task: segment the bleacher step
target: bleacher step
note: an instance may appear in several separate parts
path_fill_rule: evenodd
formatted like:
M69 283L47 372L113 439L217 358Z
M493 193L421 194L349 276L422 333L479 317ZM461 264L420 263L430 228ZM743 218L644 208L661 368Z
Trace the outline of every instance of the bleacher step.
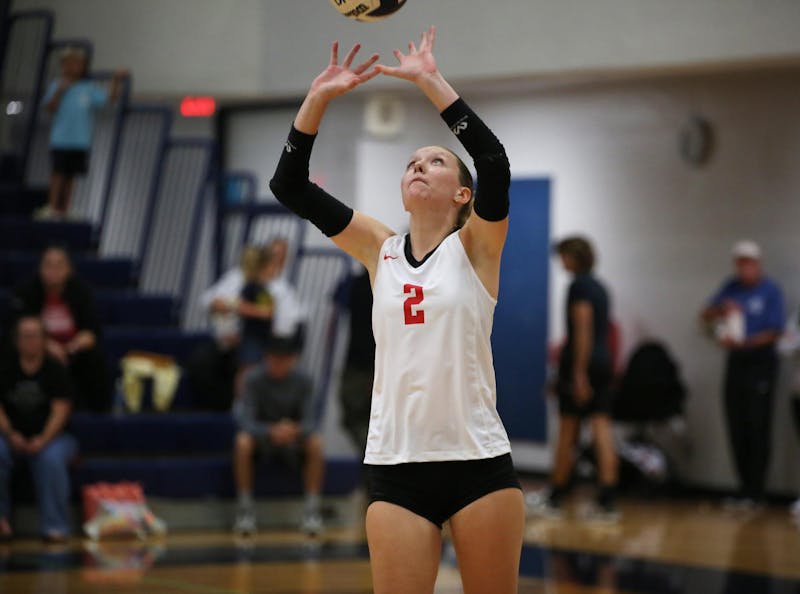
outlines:
M135 282L135 269L133 260L122 258L100 258L78 254L73 256L73 263L77 274L91 286L106 288L128 288L133 286ZM39 254L35 252L13 251L1 251L0 260L4 263L0 270L0 287L11 287L34 276L38 268Z
M94 236L94 229L91 223L72 221L36 221L23 217L13 217L5 216L0 218L0 249L21 251L26 250L40 251L50 245L61 245L73 252L87 251L96 249L97 245Z

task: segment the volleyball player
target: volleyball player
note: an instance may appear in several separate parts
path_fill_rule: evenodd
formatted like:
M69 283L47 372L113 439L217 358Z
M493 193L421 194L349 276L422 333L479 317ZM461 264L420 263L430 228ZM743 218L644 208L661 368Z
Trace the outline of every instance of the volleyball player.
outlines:
M524 522L524 502L511 460L509 440L495 407L496 395L490 340L493 312L498 292L501 254L508 227L509 164L502 144L439 73L433 54L434 28L422 35L419 49L411 42L407 54L395 49L398 67L375 65L377 54L356 68L350 67L359 48L357 44L339 66L335 42L328 67L315 79L297 115L270 186L278 200L313 223L346 252L359 260L369 271L374 294L373 326L376 342L376 364L371 417L365 460L371 493L366 523L375 593L432 593L441 554L441 528L449 520L465 593L516 593ZM413 82L427 96L474 160L481 190L474 196L470 172L455 154L441 146L420 147L408 161L400 184L405 209L410 213L410 232L402 237L375 220L342 204L308 180L308 164L313 143L328 102L380 73Z

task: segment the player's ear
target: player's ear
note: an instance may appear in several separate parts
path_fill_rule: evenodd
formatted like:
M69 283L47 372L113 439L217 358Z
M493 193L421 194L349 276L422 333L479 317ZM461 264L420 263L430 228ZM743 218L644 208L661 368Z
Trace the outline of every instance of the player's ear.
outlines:
M469 187L464 186L460 186L456 192L454 199L454 201L462 205L468 203L472 196L472 192Z

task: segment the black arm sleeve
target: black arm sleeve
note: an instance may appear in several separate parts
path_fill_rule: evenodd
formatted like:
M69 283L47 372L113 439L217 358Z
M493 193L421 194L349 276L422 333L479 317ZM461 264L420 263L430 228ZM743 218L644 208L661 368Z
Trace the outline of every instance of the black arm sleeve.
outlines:
M309 180L309 164L311 152L316 135L302 133L292 126L274 175L269 184L271 191L280 202L300 217L308 220L329 237L339 234L346 228L353 216L353 209L342 203Z
M486 125L460 97L442 112L441 116L473 159L477 175L477 187L474 204L475 213L483 219L489 221L500 221L507 217L509 210L510 167L503 145Z

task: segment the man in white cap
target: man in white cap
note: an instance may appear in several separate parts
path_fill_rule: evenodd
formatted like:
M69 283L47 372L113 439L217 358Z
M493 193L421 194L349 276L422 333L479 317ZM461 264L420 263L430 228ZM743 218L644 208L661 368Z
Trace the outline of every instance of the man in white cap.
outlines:
M735 244L732 251L735 267L735 275L724 283L702 312L702 320L715 327L715 335L720 346L728 351L724 393L726 418L733 456L740 484L739 498L736 503L741 507L752 507L764 501L765 483L769 463L774 392L778 368L778 360L775 347L784 326L784 302L779 286L763 274L761 262L762 253L758 243L744 239Z

